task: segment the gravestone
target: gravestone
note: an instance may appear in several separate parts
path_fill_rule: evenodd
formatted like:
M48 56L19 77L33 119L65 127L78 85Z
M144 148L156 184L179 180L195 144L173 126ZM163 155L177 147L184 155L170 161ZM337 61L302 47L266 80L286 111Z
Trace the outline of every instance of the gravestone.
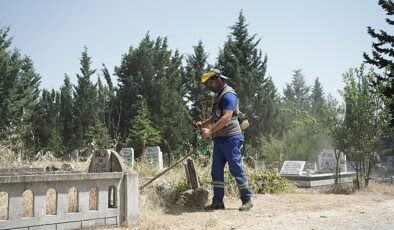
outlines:
M147 147L145 150L145 159L147 163L150 163L158 167L159 171L163 169L163 160L162 153L159 146L153 146L151 147Z
M391 171L390 172L394 171L394 156L387 156L387 171Z
M303 171L307 171L307 170L311 171L315 171L317 170L317 166L316 162L308 161L306 161Z
M305 165L305 161L285 161L282 166L280 173L280 175L301 175L304 167Z
M114 172L124 172L126 168L125 167L123 161L118 153L112 150L104 149L98 149L100 150L95 150L91 156L91 158L88 169L88 173L95 173Z
M264 160L256 160L255 163L255 170L262 170L266 169L265 162Z
M132 148L122 148L120 152L120 155L123 159L128 161L131 162L131 165L134 166L134 149Z
M318 156L318 169L322 172L335 172L336 164L336 159L334 150L322 150L322 151ZM347 172L347 166L346 159L346 155L344 155L341 151L339 159L340 172Z

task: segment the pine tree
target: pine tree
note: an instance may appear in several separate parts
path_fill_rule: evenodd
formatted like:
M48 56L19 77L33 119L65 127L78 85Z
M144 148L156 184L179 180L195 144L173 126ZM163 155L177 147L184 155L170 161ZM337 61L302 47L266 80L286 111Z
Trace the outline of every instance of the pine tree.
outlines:
M374 39L376 40L372 45L372 57L365 53L365 51L363 55L366 63L372 64L380 69L384 69L386 73L382 74L376 74L374 83L375 85L383 88L382 92L385 97L389 99L387 104L390 109L391 113L391 120L390 125L394 130L394 64L393 60L394 56L394 35L391 35L386 32L382 30L378 32L368 26L367 29L368 34ZM387 15L390 16L394 15L394 2L391 0L379 0L379 5L385 10ZM387 17L386 22L390 25L394 25L394 21Z
M106 81L108 88L105 92L105 98L106 96L104 114L104 118L103 122L108 131L108 135L114 140L115 147L118 151L118 146L120 146L122 140L121 135L120 119L121 111L121 106L120 99L117 95L118 89L113 85L110 74L106 66L103 63L102 73Z
M145 150L146 146L150 145L154 145L160 143L161 139L160 132L154 128L151 120L149 115L149 111L145 99L141 97L139 104L136 116L130 121L131 125L126 142L126 146L131 146L140 151L140 159L144 159Z
M30 153L36 152L37 148L34 136L33 115L38 109L37 105L39 96L39 92L40 76L35 72L32 61L26 57L20 60L21 66L15 79L15 83L9 92L8 98L6 98L6 108L8 121L11 127L15 127L23 142L23 148L25 152Z
M294 71L292 78L292 82L290 84L286 84L286 88L284 91L284 101L293 108L296 109L304 111L309 111L310 107L309 94L310 89L306 84L305 80L305 76L302 73L302 71L303 70L299 69Z
M115 68L115 72L118 78L119 86L119 98L121 106L121 117L122 137L126 137L130 127L130 118L134 117L138 108L137 102L141 97L145 98L149 110L152 115L152 121L155 127L159 129L168 145L162 145L163 149L174 150L180 148L183 139L189 139L190 122L187 118L187 109L184 101L185 91L182 85L182 74L181 61L182 57L177 52L172 56L167 44L167 39L158 37L156 40L151 40L149 34L147 34L137 49L130 48L129 52L123 56L122 62L120 67Z
M186 95L188 99L188 104L191 108L190 111L191 117L195 120L201 120L206 118L210 116L212 99L209 93L201 82L201 76L210 68L207 62L208 54L205 53L204 48L202 41L198 41L200 42L194 48L194 54L187 57L186 64L187 62L184 82L185 86L187 92Z
M229 84L234 88L240 100L240 109L248 116L251 126L245 133L246 137L246 141L250 143L257 139L260 135L270 136L277 132L275 129L277 123L276 116L278 112L277 103L279 99L276 94L276 90L273 84L269 84L269 78L265 77L267 61L267 56L262 57L262 52L258 47L260 39L256 40L256 35L250 35L248 31L246 21L242 11L239 13L238 21L231 28L231 32L228 38L219 54L217 67L222 70L223 74L230 78Z
M11 39L8 38L9 27L4 27L0 29L0 118L0 130L4 130L8 127L10 123L7 110L8 106L10 93L16 83L18 79L18 74L22 65L20 54L17 50L9 51L9 48L11 44Z
M311 108L313 114L319 117L316 118L320 118L323 116L325 104L325 98L323 88L319 80L319 78L316 78L314 82L314 84L312 88L312 92L310 96Z
M74 131L73 126L74 122L73 115L73 106L72 85L68 76L69 75L64 75L64 82L60 89L60 109L59 107L60 114L60 130L64 149L65 149L66 153L71 151L77 146L74 146Z
M91 141L86 134L90 127L94 127L97 117L97 98L96 85L91 82L91 76L95 73L95 69L91 70L91 58L87 52L87 48L85 47L82 53L80 61L81 65L81 75L77 73L78 84L74 86L75 90L74 95L74 107L73 111L75 119L74 128L75 138L74 142L77 148L81 148L82 147Z

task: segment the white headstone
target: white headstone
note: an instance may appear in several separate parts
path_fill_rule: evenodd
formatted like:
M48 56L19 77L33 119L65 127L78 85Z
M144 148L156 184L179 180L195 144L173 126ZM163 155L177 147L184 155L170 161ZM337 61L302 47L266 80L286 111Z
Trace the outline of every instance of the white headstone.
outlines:
M123 159L128 161L131 162L131 165L134 166L134 149L132 148L122 148L120 152L120 155Z
M390 171L394 171L394 156L387 156L387 170Z
M156 165L157 165L158 169L161 170L163 169L163 160L162 153L159 146L153 146L151 147L147 147L145 150L145 158L146 162Z
M310 161L306 161L303 171L307 171L307 170L311 171L315 171L317 170L317 166L316 162L312 161L314 162Z
M323 150L318 156L318 169L323 172L334 172L336 167L336 158L334 150ZM339 159L340 172L347 172L347 166L346 159L346 155L344 155L341 151Z
M265 161L261 160L256 160L255 163L255 170L262 170L266 168L265 165Z
M305 165L305 161L285 161L282 166L280 173L280 175L301 175L304 167Z

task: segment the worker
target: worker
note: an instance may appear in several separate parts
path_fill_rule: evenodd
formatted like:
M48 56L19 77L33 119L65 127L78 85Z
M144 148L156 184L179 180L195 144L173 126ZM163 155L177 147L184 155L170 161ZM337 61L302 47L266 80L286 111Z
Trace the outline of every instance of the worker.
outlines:
M216 69L212 69L201 76L201 81L208 89L216 94L212 108L212 113L210 117L202 121L194 122L193 129L199 129L202 137L207 139L213 137L214 146L213 151L211 172L214 195L211 204L205 207L205 210L211 210L226 209L223 202L224 194L224 168L227 161L230 173L234 176L240 192L240 197L243 204L239 207L239 211L249 211L253 206L251 199L251 190L249 186L247 176L242 164L241 148L244 141L244 137L239 124L238 119L239 107L238 98L235 92L225 81L229 78L223 75Z

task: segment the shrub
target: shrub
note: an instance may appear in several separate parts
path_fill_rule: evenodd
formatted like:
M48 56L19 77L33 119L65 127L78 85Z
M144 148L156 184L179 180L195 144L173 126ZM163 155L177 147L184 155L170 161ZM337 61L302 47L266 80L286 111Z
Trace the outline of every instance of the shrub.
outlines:
M263 194L268 193L280 193L288 191L291 186L290 185L287 180L279 175L276 171L270 170L259 170L261 171L254 170L250 170L248 171L249 183L255 193Z

